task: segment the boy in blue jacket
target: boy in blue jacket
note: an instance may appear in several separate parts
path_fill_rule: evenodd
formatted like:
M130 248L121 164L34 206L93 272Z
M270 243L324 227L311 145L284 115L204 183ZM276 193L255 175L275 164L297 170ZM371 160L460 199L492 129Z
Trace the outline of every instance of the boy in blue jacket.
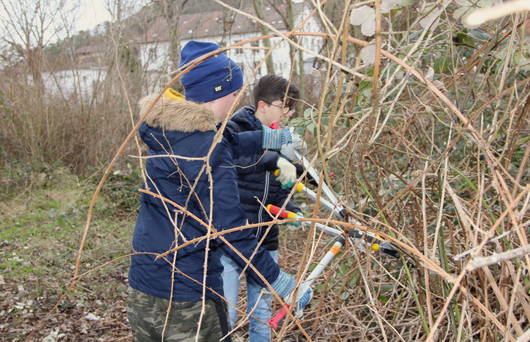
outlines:
M273 260L278 261L279 230L277 225L266 224L272 219L263 206L269 204L282 207L287 199L290 192L289 188L282 187L281 183L274 178L273 174L282 155L276 151L261 152L253 155L243 155L235 158L234 162L237 166L238 184L242 209L245 211L249 223L265 223L255 231L256 236ZM261 78L254 89L254 106L247 106L238 110L228 123L227 128L231 133L252 132L258 132L274 122L278 123L283 119L289 118L294 112L295 107L300 95L297 87L284 78L274 75L268 75ZM271 319L271 312L272 294L261 293L262 287L249 277L247 281L247 313L251 313L249 324L249 342L267 342L271 340L271 328L265 324ZM240 275L242 268L227 255L221 258L224 267L223 278L225 296L230 303L237 304L240 285ZM237 312L234 306L228 306L230 326L234 329L237 319ZM292 201L288 201L286 207L289 211L300 212L299 207Z
M280 148L281 142L285 142L285 132L266 130L249 134L224 134L220 142L213 145L217 124L226 117L243 82L243 76L239 67L221 52L196 66L181 78L186 97L168 90L148 113L139 131L139 135L148 148L148 156L145 166L147 189L159 196L142 193L140 209L135 228L132 244L135 254L130 258L128 314L135 341L196 341L218 341L229 332L223 293L221 254L227 254L242 268L247 263L239 254L250 260L247 275L261 286L267 286L257 273L261 274L279 295L286 299L295 286L295 278L281 270L264 248L257 248L257 241L251 228L223 235L238 253L218 238L207 238L187 244L190 240L246 224L246 217L241 209L233 158L243 153L252 154L264 148ZM220 48L217 44L190 40L181 51L181 66ZM151 106L157 96L153 95L140 100L142 116ZM292 170L280 162L277 166L282 169L284 183L293 181ZM301 308L312 298L310 290L297 302ZM155 256L182 245L179 249L161 258Z

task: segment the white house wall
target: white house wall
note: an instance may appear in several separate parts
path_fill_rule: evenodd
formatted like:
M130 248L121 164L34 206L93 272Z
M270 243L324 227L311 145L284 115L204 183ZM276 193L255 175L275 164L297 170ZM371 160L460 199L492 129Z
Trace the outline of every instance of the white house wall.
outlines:
M265 58L266 52L262 41L258 41L259 46L248 44L239 49L230 49L226 54L243 68L247 81L264 76L267 72L265 61L258 67L261 61ZM144 70L162 73L167 73L169 42L158 42L141 44L140 49L140 57ZM270 39L273 50L272 55L275 73L284 77L288 78L290 73L291 63L289 55L290 50L289 45L282 37L275 37ZM302 47L319 54L323 41L321 37L301 37ZM261 34L256 32L245 34L235 34L225 37L225 45L227 46L256 37L261 36ZM312 17L300 31L311 32L320 32L320 26L316 20ZM198 38L198 40L215 42L220 44L223 36L218 35L208 37ZM294 21L300 22L309 15L310 10L308 9L301 12ZM303 60L308 64L312 61L313 55L309 53L304 53ZM182 40L180 45L184 46L189 40ZM307 65L304 66L307 71Z
M101 69L74 69L70 70L64 70L51 73L47 72L42 74L46 92L51 95L60 96L67 98L75 94L76 94L82 99L89 99L93 96L95 96L95 88L106 76L106 71Z
M145 43L140 45L139 50L139 57L142 65L146 71L166 71L167 65L169 65L169 42L155 42L153 43Z
M169 42L141 44L140 48L140 59L145 71L167 72L169 44ZM227 55L244 68L245 74L252 75L254 70L265 57L267 51L263 46L263 41L258 41L259 46L253 46L250 44L246 44L240 48L227 51ZM272 56L274 64L275 73L288 78L290 70L289 45L282 37L275 37L269 40L273 49ZM318 53L322 42L321 38L308 38L306 37L302 39L302 45L307 49ZM256 37L256 34L245 34L241 35L232 35L225 45L230 45ZM221 36L212 36L214 37L201 38L200 40L221 43ZM263 62L257 71L257 77L267 74L266 66ZM184 40L181 43L183 47L189 40ZM312 57L312 55L305 53L305 57Z
M257 41L253 47L250 43L245 45L240 49L233 49L228 52L229 57L236 61L239 65L243 67L244 71L248 78L259 78L267 73L266 64L264 60L269 51L263 46L263 41ZM287 43L281 38L274 37L270 41L270 45L273 50L272 57L275 73L284 77L289 77L290 66L289 49L288 43ZM248 34L244 35L232 35L229 44L233 44L256 37L256 34Z
M264 59L268 51L263 45L263 41L258 41L259 46L253 46L249 44L244 45L241 49L232 49L227 52L228 56L238 63L241 66L243 66L245 74L250 77L255 74L255 78L259 78L267 73L266 65ZM289 43L283 37L275 37L270 39L270 45L273 50L272 56L275 74L288 78L291 71L291 64ZM322 45L322 39L317 37L305 37L301 39L301 44L305 49L319 53ZM259 36L255 34L236 35L232 35L228 45L230 45ZM309 53L304 53L304 60L310 58L315 56ZM255 70L259 64L259 69Z

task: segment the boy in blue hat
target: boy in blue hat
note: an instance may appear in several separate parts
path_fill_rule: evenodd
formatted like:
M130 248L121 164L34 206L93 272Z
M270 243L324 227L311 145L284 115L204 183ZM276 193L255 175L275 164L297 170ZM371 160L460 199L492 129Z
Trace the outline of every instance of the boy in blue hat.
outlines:
M287 140L285 131L265 129L259 132L247 132L239 134L224 133L220 142L214 145L217 124L226 117L243 83L243 75L239 67L221 52L198 65L181 78L185 91L185 97L171 90L165 92L162 97L147 114L139 132L141 138L148 147L148 156L145 167L148 189L160 197L143 194L132 243L134 251L129 272L129 286L128 314L135 341L218 341L229 332L223 295L221 254L227 254L242 268L247 264L244 258L250 260L251 267L247 267L247 276L261 286L267 286L258 273L269 283L274 291L285 299L295 287L295 278L281 270L266 250L256 247L258 243L251 229L236 231L222 235L237 251L218 238L210 238L208 234L246 225L245 213L241 210L233 157L243 154L254 154L263 149L279 149ZM181 66L220 48L217 44L190 40L181 51ZM284 160L277 163L283 176L280 180L283 184L295 181L294 166ZM151 95L140 101L142 115L152 106L157 95ZM297 304L302 309L311 299L311 291L307 291ZM155 256L180 246L184 246L160 259ZM186 243L194 239L201 239L190 243Z

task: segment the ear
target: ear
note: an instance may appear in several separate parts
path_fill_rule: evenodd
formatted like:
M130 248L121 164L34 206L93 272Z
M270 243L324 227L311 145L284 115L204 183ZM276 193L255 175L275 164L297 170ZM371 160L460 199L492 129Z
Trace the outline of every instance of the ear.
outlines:
M260 110L261 111L265 109L265 107L267 104L265 101L261 100L259 100L257 104L257 106L256 110Z

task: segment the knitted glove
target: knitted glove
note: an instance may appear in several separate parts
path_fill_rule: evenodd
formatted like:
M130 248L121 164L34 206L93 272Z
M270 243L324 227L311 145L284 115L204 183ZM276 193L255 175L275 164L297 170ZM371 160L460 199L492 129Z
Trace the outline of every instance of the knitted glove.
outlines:
M283 189L292 187L292 186L296 180L296 167L284 158L280 156L277 161L277 166L280 171L279 175L275 178L282 184Z
M296 312L295 310L296 316L297 318L301 318L303 315L303 311L304 309L311 300L313 295L313 292L311 288L309 288L306 291L300 298L297 302L296 307Z
M278 277L271 285L274 290L289 304L291 300L290 296L292 292L296 285L296 282L293 276L281 270ZM303 315L303 310L307 305L310 301L313 293L310 287L300 298L297 302L296 306L296 310L297 316Z
M271 285L272 287L282 298L286 299L287 297L292 291L296 285L296 282L293 276L281 270L277 278Z
M292 139L291 134L288 128L278 129L272 129L264 125L262 125L263 133L262 148L264 149L281 150L282 145L286 144L291 143Z
M307 154L307 147L306 143L302 140L301 136L295 133L290 129L292 139L291 143L284 144L281 148L280 153L286 157L291 161L299 161L296 155L296 151L302 155Z

